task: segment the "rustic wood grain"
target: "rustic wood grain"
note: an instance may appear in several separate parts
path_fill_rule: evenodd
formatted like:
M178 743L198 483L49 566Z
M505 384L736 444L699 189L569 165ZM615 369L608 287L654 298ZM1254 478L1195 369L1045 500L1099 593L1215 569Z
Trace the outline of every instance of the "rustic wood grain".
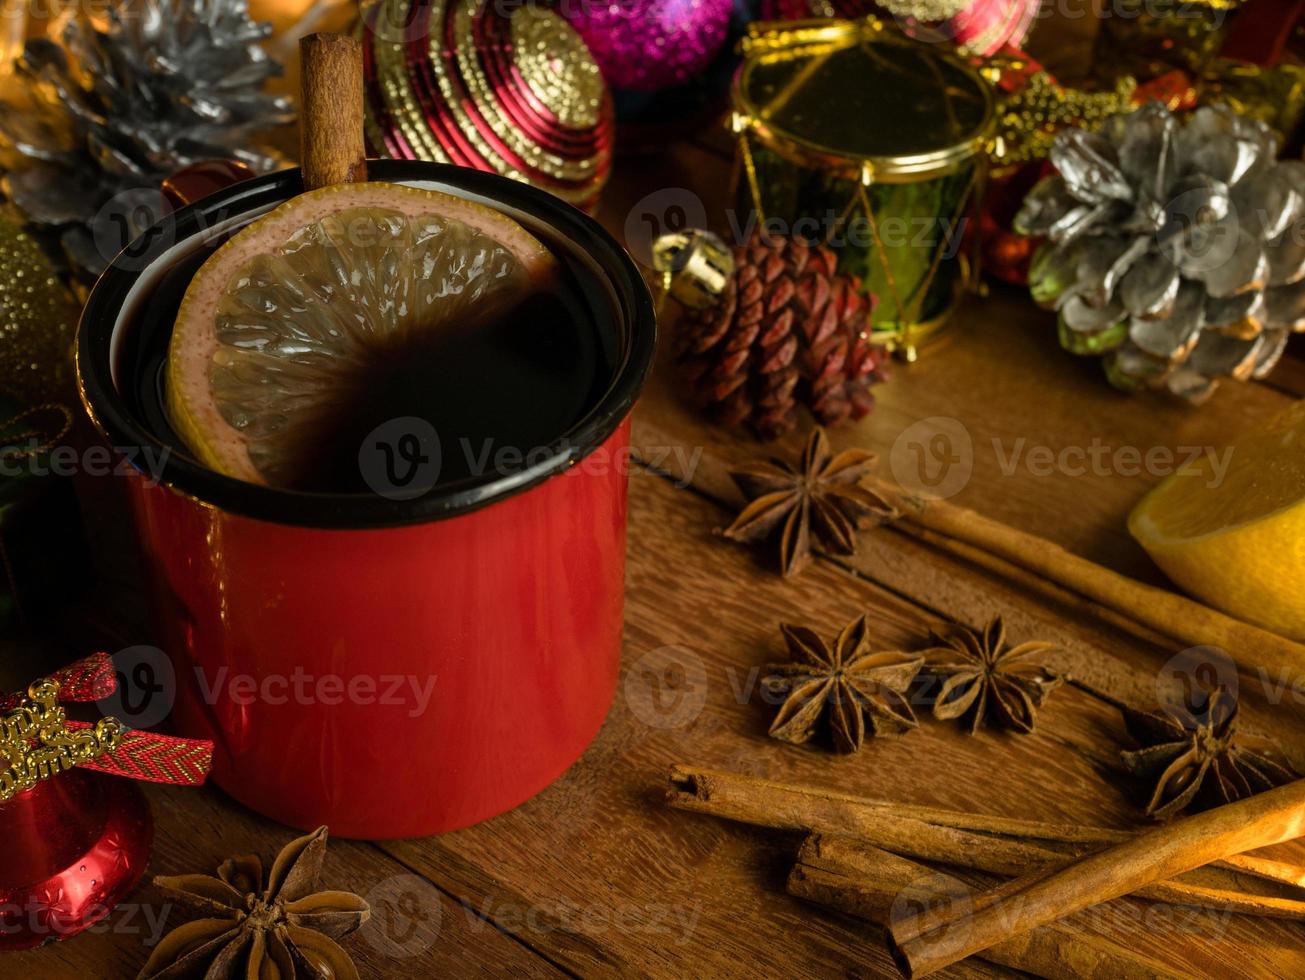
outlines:
M1013 640L1040 639L1057 643L1061 648L1050 661L1085 684L1121 701L1138 704L1158 701L1161 670L1178 651L1174 645L1159 640L1149 643L1113 626L1114 618L1097 616L1090 604L1045 586L1035 589L1020 575L1011 580L991 573L987 566L963 562L890 527L864 533L858 553L836 561L850 572L880 584L953 621L982 625L998 612L1004 615ZM636 420L634 440L644 458L661 460L677 481L691 478L679 461L693 458L692 484L713 498L736 504L741 500L726 471L760 448L745 445L692 419L681 409L668 409L661 399L673 399L665 370L655 377ZM1287 670L1242 675L1244 726L1273 735L1286 745L1299 765L1305 762L1305 753L1297 748L1304 721L1300 683L1305 673ZM773 558L765 550L750 552L761 571L773 566ZM683 427L674 428L666 421L672 419ZM852 442L844 433L841 444ZM788 450L797 453L795 441Z
M607 908L650 894L679 909L700 906L690 950L680 950L633 931L606 942L602 959L545 929L528 940L578 973L675 975L687 969L738 977L756 969L745 953L751 936L803 935L801 944L767 942L768 975L853 970L878 975L889 968L877 942L840 934L838 924L813 917L778 894L778 866L791 855L792 839L665 813L656 797L668 764L684 760L797 781L825 782L847 791L1048 820L1079 819L1129 826L1138 816L1086 746L1101 754L1120 745L1119 726L1099 701L1071 687L1057 692L1044 710L1042 729L1029 738L987 733L971 738L954 725L931 722L904 738L872 744L855 757L834 757L816 748L795 748L764 737L772 708L739 694L755 684L756 667L783 656L775 622L789 618L831 629L869 607L878 639L887 645L910 645L936 617L824 561L793 583L756 573L752 554L714 539L724 511L647 477L633 480L630 588L624 679L611 718L595 745L564 780L528 804L494 822L432 841L384 845L388 852L459 894L473 893L472 905L533 902L547 908L560 899ZM1227 927L1237 946L1290 946L1291 929L1278 925L1237 920ZM1189 970L1215 970L1220 947L1199 937L1183 941L1175 963ZM669 707L662 725L645 715L657 694L668 704L701 699L702 709L680 725ZM577 852L602 870L599 876L577 872ZM1260 956L1261 975L1284 960ZM545 850L522 846L542 835L550 842ZM456 853L458 872L450 877L448 853ZM1305 970L1305 950L1291 962Z
M632 479L630 589L625 672L613 714L591 751L562 781L522 808L479 827L433 840L383 845L387 853L568 971L591 975L680 975L689 970L726 975L888 975L879 937L783 895L783 881L796 841L668 811L658 799L668 765L686 759L778 777L831 783L860 793L1039 818L1127 824L1131 812L1091 758L1072 747L1103 724L1101 703L1073 688L1057 692L1044 711L1042 731L1026 739L986 733L971 739L953 725L930 723L906 738L874 745L848 759L774 742L763 735L771 709L739 694L755 684L755 668L782 655L775 622L786 618L833 626L863 608L873 608L877 639L908 645L935 617L827 561L790 584L759 570L751 552L720 542L712 533L728 512L659 478L641 473ZM235 849L248 848L246 822L259 823L213 792L155 791L163 823L156 865L169 869L205 865ZM1237 920L1222 943L1246 950L1248 963L1305 969L1305 953L1292 953L1290 932ZM1200 937L1182 943L1181 961L1196 972L1213 971L1228 947ZM128 936L91 936L55 949L78 963L99 955L98 944L139 949ZM441 937L437 949L481 948L502 934L487 929ZM676 699L704 699L701 711L676 718ZM264 826L261 849L271 851L286 836ZM391 976L406 965L380 961L374 975ZM766 963L756 964L756 943L765 942ZM684 652L659 655L670 644Z

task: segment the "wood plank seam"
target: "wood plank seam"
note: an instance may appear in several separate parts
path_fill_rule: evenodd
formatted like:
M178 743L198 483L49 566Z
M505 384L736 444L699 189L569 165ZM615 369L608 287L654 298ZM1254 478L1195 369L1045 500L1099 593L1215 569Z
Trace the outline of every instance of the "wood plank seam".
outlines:
M433 888L463 909L465 913L477 919L566 975L573 977L579 976L520 936L504 928L492 919L483 915L464 898L422 872L400 856L388 851L376 840L363 842L370 850L374 850L383 860L395 863L414 876L426 882Z
M468 874L480 880L473 890L484 892L495 891L508 896L510 905L517 907L532 907L536 904L475 864L467 861L436 837L430 841L432 851L442 859L441 866L449 873L449 877L462 877ZM515 933L473 906L468 898L460 896L448 885L427 874L415 871L416 875L456 902L469 913L528 950L566 975L579 978L583 975L554 956L544 952L523 935ZM584 951L587 957L600 962L607 962L619 969L624 965L620 962L612 963L612 951L603 947L584 934L561 928L551 928L544 934L551 939L565 938L572 945ZM372 842L386 857L410 868L414 866L400 855L400 848L405 842Z

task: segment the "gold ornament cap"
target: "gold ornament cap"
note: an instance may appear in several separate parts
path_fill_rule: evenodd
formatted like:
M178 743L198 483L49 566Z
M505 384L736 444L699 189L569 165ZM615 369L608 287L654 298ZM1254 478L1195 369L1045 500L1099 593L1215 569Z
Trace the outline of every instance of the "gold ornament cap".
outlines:
M733 253L719 237L711 232L697 229L663 235L654 242L652 250L653 267L662 276L665 290L685 307L701 309L714 305L726 289L735 267Z

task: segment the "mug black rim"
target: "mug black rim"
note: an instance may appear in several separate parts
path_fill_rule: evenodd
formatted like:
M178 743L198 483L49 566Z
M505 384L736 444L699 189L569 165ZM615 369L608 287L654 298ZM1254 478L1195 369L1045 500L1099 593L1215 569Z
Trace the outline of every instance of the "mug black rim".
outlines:
M535 187L496 175L443 164L376 160L368 162L370 179L394 182L431 181L503 202L543 222L598 264L608 281L624 322L624 336L609 386L586 416L548 447L532 465L513 472L487 475L402 500L376 494L341 495L282 490L225 477L178 452L168 452L157 475L162 485L194 500L232 514L280 524L328 529L371 529L422 523L467 513L532 488L578 463L607 441L630 412L652 366L656 342L656 318L652 299L640 272L628 254L598 222L563 201ZM98 430L114 447L148 447L159 453L169 448L134 416L113 381L111 339L120 313L137 278L174 245L243 214L275 205L303 191L300 173L296 168L243 181L177 211L162 220L166 235L153 228L153 244L134 256L137 272L120 267L121 255L104 272L91 291L79 325L76 350L77 381L83 405Z

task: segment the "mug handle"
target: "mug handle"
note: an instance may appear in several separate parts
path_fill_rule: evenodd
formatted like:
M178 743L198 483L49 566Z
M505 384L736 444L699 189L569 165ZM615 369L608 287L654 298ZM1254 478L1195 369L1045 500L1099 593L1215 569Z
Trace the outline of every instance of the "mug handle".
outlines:
M160 185L162 193L174 212L175 211L256 175L250 167L236 160L213 159L198 162L182 169L165 179Z

